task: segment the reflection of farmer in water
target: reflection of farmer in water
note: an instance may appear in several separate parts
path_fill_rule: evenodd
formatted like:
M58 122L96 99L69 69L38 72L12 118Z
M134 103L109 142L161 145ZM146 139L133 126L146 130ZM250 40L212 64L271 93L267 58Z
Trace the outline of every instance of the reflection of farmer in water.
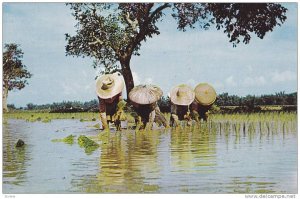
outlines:
M102 137L103 141L110 141L110 144L101 144L101 154L99 160L99 168L96 179L90 177L91 183L87 183L83 186L88 186L92 192L99 192L99 190L113 190L117 192L124 192L124 190L131 192L135 192L138 190L148 190L157 191L160 187L157 185L152 183L150 184L144 181L151 169L151 177L158 178L160 174L160 168L158 162L158 157L157 148L160 143L159 137L160 133L155 131L150 134L146 132L139 132L135 134L127 133L117 133Z
M193 89L188 86L184 84L180 84L182 85L177 86L172 89L170 94L171 104L171 109L170 126L174 126L176 127L180 126L180 121L184 120L185 121L186 121L188 126L190 126L192 122L192 120L189 109L189 105L194 101L195 95Z
M194 90L195 94L195 99L191 105L191 108L193 117L196 121L200 121L200 119L203 119L205 122L208 118L208 111L212 106L216 99L216 93L213 87L206 83L201 83L197 85Z
M114 123L118 131L119 130L120 130L121 125L120 124L120 120L123 120L125 116L126 117L124 112L123 111L124 106L125 108L126 103L122 98L122 91L124 87L124 80L122 75L118 72L115 73L103 75L96 80L96 91L98 96L99 102L100 119L102 124L103 129L108 129L109 127L109 122L110 122Z
M168 126L167 122L165 118L161 112L157 104L157 102L161 97L163 93L161 89L159 87L152 85L138 85L131 90L129 94L129 98L133 107L133 109L136 114L134 116L137 127L136 129L138 130L141 128L152 129L152 126L154 122L164 125L166 127Z

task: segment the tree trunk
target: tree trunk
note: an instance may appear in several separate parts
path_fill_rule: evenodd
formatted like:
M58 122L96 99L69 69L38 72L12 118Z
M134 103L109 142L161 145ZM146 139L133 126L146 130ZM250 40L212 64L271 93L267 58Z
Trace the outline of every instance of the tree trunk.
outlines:
M130 67L130 57L126 58L120 61L121 65L122 72L124 79L126 87L127 97L128 101L129 99L129 93L134 87L134 83L132 73Z
M3 84L3 89L2 102L3 112L8 112L7 102L8 92L8 87L4 85Z

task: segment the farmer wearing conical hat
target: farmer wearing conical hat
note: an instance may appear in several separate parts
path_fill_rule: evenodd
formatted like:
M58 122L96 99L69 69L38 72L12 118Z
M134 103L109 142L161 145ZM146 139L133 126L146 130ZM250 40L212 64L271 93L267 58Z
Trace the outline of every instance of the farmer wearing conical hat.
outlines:
M129 98L133 107L135 121L137 125L136 130L144 129L152 129L153 123L156 122L162 124L166 127L168 126L167 122L165 118L161 112L157 104L157 102L161 97L163 93L161 89L158 87L154 85L138 85L131 90L129 94Z
M192 114L193 118L197 121L201 121L199 120L202 119L205 121L207 120L209 112L209 110L212 106L216 99L217 94L216 93L216 92L212 86L206 83L201 83L197 85L194 90L195 94L195 99L191 105Z
M109 122L114 122L115 126L116 126L117 130L120 130L120 119L124 119L125 115L123 111L124 106L125 107L126 103L122 98L122 91L124 87L124 80L122 75L118 72L111 74L107 74L99 77L96 81L96 92L98 96L99 103L100 119L104 130L108 130L109 128Z
M174 126L176 127L180 126L180 121L185 120L187 121L187 126L191 125L192 120L189 109L189 105L194 101L195 95L195 94L192 88L184 84L182 84L173 88L170 93L171 105L171 109L170 126Z

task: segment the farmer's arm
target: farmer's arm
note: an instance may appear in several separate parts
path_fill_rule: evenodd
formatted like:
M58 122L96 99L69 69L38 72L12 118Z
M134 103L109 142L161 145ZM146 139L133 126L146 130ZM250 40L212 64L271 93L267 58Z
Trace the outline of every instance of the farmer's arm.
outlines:
M192 116L189 110L189 108L184 116L185 121L186 119L187 125L187 126L191 126L192 124Z
M147 124L146 123L146 128L144 129L148 130L151 130L154 122L155 117L156 113L155 115L155 108L154 110L150 112L149 116L149 120Z
M169 126L169 124L168 124L166 119L162 112L161 113L160 109L158 105L155 109L155 122L159 124L163 124L164 127L168 128Z
M126 120L126 115L124 111L124 109L127 103L126 102L122 97L119 97L117 103L117 107L115 115L115 119L118 120L122 120L122 121Z

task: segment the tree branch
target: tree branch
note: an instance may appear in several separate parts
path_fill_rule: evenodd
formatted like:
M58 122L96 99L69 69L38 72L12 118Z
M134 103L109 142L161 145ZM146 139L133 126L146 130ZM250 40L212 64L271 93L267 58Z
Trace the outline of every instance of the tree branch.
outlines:
M99 43L101 45L105 42L102 41L98 38L94 36L92 37L97 41L90 42L87 44L91 45L95 45Z
M171 4L167 3L164 3L163 5L157 8L156 7L156 11L155 9L150 16L151 21L155 16L157 14L163 10L169 7L171 7Z
M5 67L5 66L9 61L9 59L4 60L5 63L3 63L3 67Z
M152 23L153 22L153 18L160 12L165 9L172 6L168 3L165 3L161 6L160 6L154 10L151 14L150 13L150 11L153 6L153 4L149 4L149 5L145 11L148 12L144 14L147 16L148 16L150 14L150 16L146 18L148 19L139 27L140 29L140 30L132 43L132 44L127 47L127 53L128 51L130 55L131 54L136 46L144 39L148 28L148 25ZM129 16L128 17L129 19Z
M138 21L135 17L134 21L130 19L130 15L129 12L126 12L125 16L124 14L124 18L128 25L130 25L134 31L136 31L138 26Z

